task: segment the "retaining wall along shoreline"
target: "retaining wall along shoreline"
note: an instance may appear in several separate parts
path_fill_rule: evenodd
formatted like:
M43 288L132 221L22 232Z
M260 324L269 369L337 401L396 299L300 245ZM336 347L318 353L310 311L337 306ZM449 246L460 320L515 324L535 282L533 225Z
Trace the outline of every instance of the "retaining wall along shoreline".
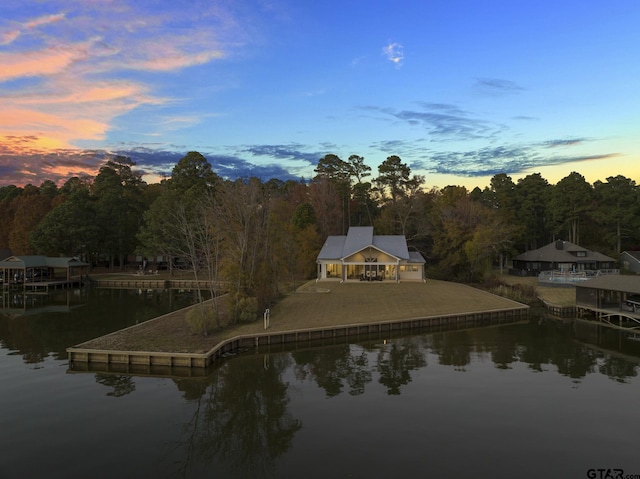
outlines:
M511 323L528 319L530 307L523 305L518 307L475 312L448 314L400 320L386 321L271 332L267 330L263 332L238 336L222 341L205 353L183 353L144 351L123 351L83 348L82 344L67 349L70 369L80 371L95 370L95 366L102 370L115 370L119 372L150 372L153 368L169 371L175 368L200 369L206 368L220 358L253 348L289 344L293 343L304 344L326 343L331 344L337 341L365 339L387 338L400 334L437 332L447 330ZM138 327L133 325L129 329Z

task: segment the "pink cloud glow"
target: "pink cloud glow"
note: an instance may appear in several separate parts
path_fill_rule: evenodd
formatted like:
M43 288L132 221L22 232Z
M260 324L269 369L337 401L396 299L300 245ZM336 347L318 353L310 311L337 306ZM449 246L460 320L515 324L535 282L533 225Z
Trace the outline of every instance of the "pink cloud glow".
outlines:
M66 69L75 62L86 58L86 51L80 48L60 47L50 47L38 51L7 53L0 53L0 64L4 65L0 72L0 82L24 77L39 76L46 76L59 73Z
M31 20L25 23L24 26L29 29L32 29L44 25L57 22L65 18L65 13L60 13L58 14L53 14L41 16Z
M164 11L160 14L139 10L136 3L123 0L93 2L87 1L73 3L68 11L41 15L0 25L0 45L7 45L0 54L0 101L2 105L0 116L0 173L6 181L9 177L8 171L13 168L12 181L24 182L32 176L45 175L60 178L68 174L95 174L106 154L85 153L76 147L79 141L103 141L114 128L118 118L144 105L157 106L174 101L158 93L163 73L205 64L225 57L228 53L221 35L231 38L237 45L238 29L230 17L220 10L212 11L204 3L202 9L175 9L172 14ZM141 78L129 73L126 79L121 77L124 71L150 73Z

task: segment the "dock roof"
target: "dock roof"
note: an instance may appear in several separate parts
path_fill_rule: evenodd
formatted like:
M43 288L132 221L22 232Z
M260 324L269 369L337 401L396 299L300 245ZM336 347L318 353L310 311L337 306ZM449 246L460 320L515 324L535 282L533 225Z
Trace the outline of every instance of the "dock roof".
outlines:
M623 292L631 294L640 294L640 276L624 275L609 275L598 277L576 284L576 288L587 288L603 290Z
M50 257L38 255L31 255L27 256L11 256L1 261L0 262L0 269L17 269L40 268L66 268L84 266L88 266L88 263L80 261L78 258L70 257Z

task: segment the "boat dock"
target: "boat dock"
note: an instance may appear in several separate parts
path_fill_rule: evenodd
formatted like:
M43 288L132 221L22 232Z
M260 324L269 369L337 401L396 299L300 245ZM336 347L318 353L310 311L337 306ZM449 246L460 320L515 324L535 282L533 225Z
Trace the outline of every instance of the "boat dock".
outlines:
M86 280L76 276L75 278L65 279L41 281L7 282L2 284L4 290L18 290L35 293L46 293L51 290L68 288L71 287L79 287L84 285Z

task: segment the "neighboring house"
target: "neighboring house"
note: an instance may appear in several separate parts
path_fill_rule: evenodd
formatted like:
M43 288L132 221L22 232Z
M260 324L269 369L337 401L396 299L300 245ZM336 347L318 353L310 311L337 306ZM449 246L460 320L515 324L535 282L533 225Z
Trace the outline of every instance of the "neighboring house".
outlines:
M622 270L633 273L640 274L640 251L625 251L621 253L619 262Z
M523 276L537 276L540 272L559 270L563 272L595 272L599 270L610 270L616 268L616 261L612 258L600 253L591 251L567 241L558 240L538 249L529 251L514 257L511 274Z
M381 281L385 280L400 281L408 280L415 281L423 281L425 260L420 253L408 251L406 239L404 235L373 235L373 227L350 227L347 236L329 236L325 242L317 258L317 274L318 280L363 281Z

